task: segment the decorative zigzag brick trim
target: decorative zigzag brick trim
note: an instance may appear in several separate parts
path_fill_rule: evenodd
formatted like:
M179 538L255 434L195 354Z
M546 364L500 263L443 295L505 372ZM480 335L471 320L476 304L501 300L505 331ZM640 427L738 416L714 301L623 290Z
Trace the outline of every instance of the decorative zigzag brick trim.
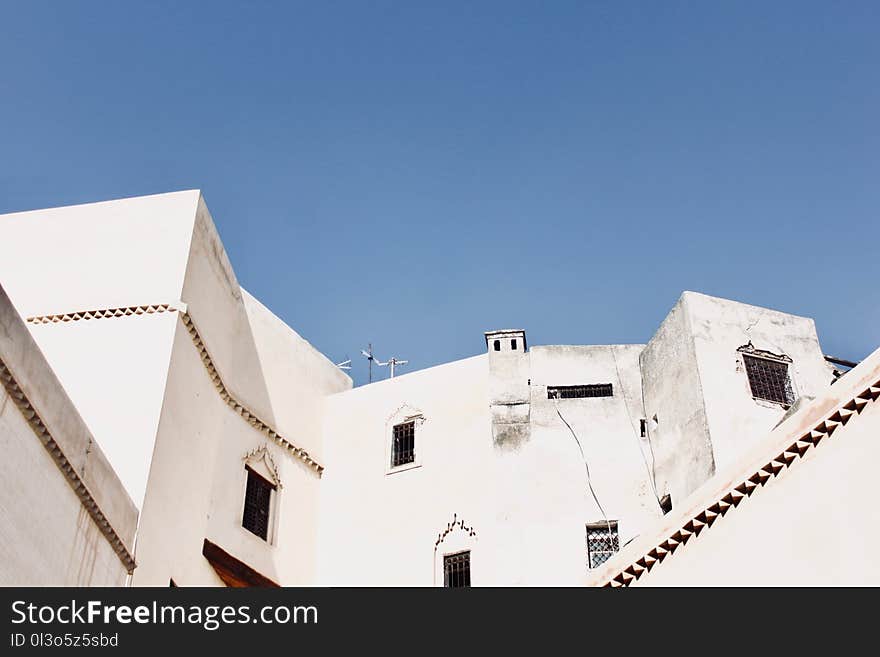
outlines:
M180 312L180 318L187 329L206 369L214 385L224 402L245 420L269 439L275 442L293 456L299 459L314 470L320 476L324 468L309 455L307 451L297 446L279 434L269 425L244 406L230 394L222 380L198 331L190 315L185 312Z
M203 363L214 385L224 402L251 425L282 447L290 454L310 467L320 476L324 468L304 450L280 435L270 426L259 418L231 395L223 382L191 317L188 313L172 304L158 304L93 310L60 314L28 317L26 321L32 324L39 324L100 319L168 312L178 312L196 347Z
M92 310L59 314L27 317L26 322L34 324L66 322L73 321L120 317L124 316L148 314L177 311L177 309L169 304L158 304L160 305L136 306Z
M811 448L815 449L820 442L830 437L839 426L844 425L864 410L868 403L880 399L880 381L877 381L836 410L808 432L804 434L774 458L736 486L730 488L721 498L698 513L640 558L621 568L604 583L604 587L627 587L689 540L711 525L759 488L802 459Z
M35 409L18 384L5 364L0 359L0 381L5 389L45 448L49 453L73 490L116 554L130 575L136 567L135 560L102 511L75 469L52 436Z

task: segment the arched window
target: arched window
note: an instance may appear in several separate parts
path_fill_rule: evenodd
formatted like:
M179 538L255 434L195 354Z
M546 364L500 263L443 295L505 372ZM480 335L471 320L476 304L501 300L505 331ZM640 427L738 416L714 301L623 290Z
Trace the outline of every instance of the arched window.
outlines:
M242 527L268 543L273 543L275 509L277 505L277 498L281 485L277 468L265 444L245 455L244 460L245 478L246 476L241 522Z
M385 462L386 474L394 473L420 467L423 448L422 427L426 419L422 412L404 402L386 421L386 442Z
M474 558L477 554L476 549L477 535L475 530L454 514L452 520L438 535L434 545L434 579L435 585L449 588L470 587L472 583L473 566L478 563Z

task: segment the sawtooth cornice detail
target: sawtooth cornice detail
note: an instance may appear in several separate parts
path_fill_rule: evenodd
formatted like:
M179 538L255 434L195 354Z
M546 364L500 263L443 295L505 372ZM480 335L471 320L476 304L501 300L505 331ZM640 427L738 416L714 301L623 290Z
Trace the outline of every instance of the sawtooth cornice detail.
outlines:
M160 304L158 305L149 305L91 310L49 315L33 316L26 318L26 323L37 324L54 323L96 319L114 318L135 315L150 314L168 312L174 312L179 309L171 304Z
M802 459L811 450L815 450L821 442L829 439L839 426L844 425L863 412L868 404L880 398L880 380L878 380L828 415L811 429L800 436L780 453L740 482L715 497L716 501L692 516L677 529L666 534L665 538L637 559L629 561L627 565L618 566L605 577L600 585L606 587L627 587L690 540L697 536L771 480L778 477Z
M180 318L191 337L192 341L213 384L221 398L232 410L265 436L283 448L288 454L304 463L320 476L325 468L311 457L307 451L281 435L266 422L261 419L232 395L223 381L193 320L183 303L174 303L111 308L27 317L26 322L32 324L57 323L98 319L111 319L129 316L170 312L178 312Z

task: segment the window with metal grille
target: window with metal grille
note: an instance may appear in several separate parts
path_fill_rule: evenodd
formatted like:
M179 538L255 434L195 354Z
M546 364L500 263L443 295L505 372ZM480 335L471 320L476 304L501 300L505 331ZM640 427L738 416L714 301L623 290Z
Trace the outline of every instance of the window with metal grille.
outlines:
M597 384L566 386L548 386L547 391L548 399L568 399L583 398L606 397L613 396L613 385L609 383L607 384Z
M444 587L454 588L471 586L470 573L470 551L464 551L458 553L444 556Z
M586 528L587 536L588 565L591 570L600 566L619 550L619 541L617 521L588 524Z
M391 466L395 467L415 462L415 422L411 421L393 426L392 445L392 453Z
M794 395L789 376L788 363L744 354L743 357L748 378L753 397L778 403L789 406L794 402Z
M245 504L242 522L243 527L266 541L268 536L271 497L275 485L271 483L251 469L247 467L247 483L245 497Z

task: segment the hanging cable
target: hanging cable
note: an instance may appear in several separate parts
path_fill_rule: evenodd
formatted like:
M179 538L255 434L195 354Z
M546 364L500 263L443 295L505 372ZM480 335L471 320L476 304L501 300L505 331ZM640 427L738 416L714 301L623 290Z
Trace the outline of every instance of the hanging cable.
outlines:
M662 506L659 495L657 491L655 477L653 469L654 459L653 449L651 445L646 425L646 437L648 440L649 448L651 449L652 463L650 468L640 443L638 435L635 435L635 427L633 423L633 418L630 411L615 353L615 347L611 346L611 352L617 377L620 386L624 404L630 425L636 438L638 448L647 472L653 493L658 505ZM645 391L642 390L642 396Z
M575 432L569 423L562 414L558 405L558 400L555 396L553 399L557 414L568 429L575 441L579 449L586 471L588 487L592 496L606 523L610 541L612 533L610 522L597 496L592 484L589 466L581 443Z

